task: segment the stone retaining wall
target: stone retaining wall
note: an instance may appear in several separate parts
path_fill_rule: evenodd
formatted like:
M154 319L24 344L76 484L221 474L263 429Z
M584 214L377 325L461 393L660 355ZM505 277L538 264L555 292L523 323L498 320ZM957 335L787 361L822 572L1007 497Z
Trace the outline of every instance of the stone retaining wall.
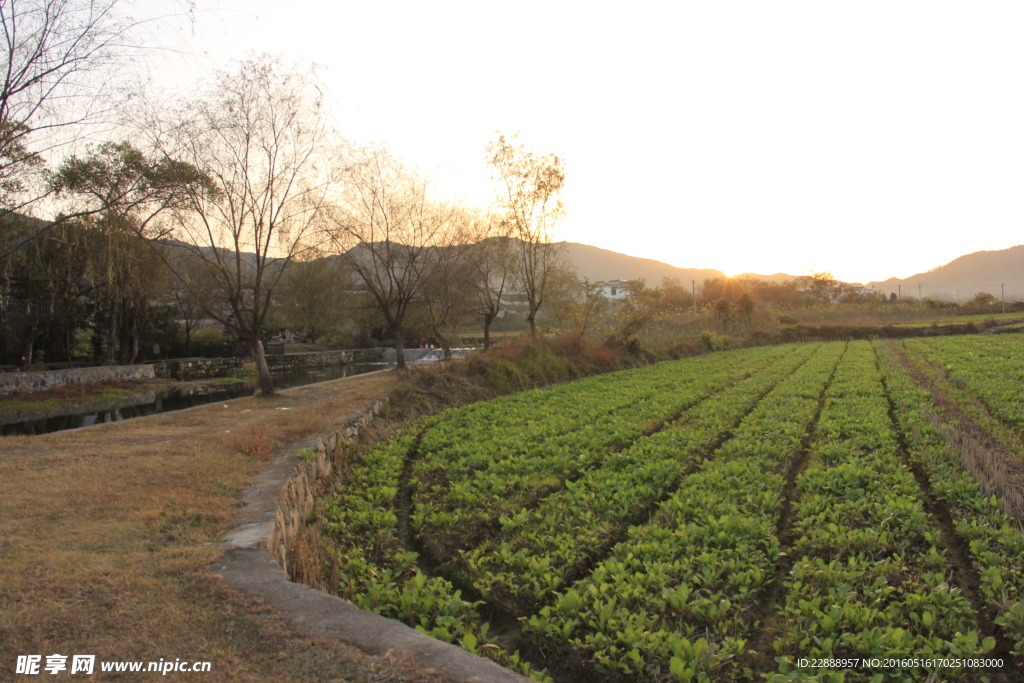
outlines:
M59 386L80 383L96 383L106 381L128 381L153 379L157 376L153 365L130 365L128 366L106 366L34 372L12 372L0 374L0 395L16 392L33 392L44 391Z
M274 558L290 576L294 576L294 567L290 567L289 554L302 534L309 527L315 527L319 534L319 520L313 520L318 494L318 483L330 482L345 460L345 447L357 438L362 428L378 414L384 404L384 400L377 400L365 411L343 428L321 437L310 447L313 457L301 459L286 482L277 500L277 509L270 541L269 549Z
M232 358L196 359L169 360L153 364L157 377L165 379L188 380L221 377L227 375L229 371L243 368L246 364L253 362L251 358L232 357ZM292 368L317 367L353 363L377 362L387 349L381 348L362 349L265 356L271 371Z
M222 377L230 371L243 368L251 358L227 358L170 360L141 365L92 367L32 372L12 372L0 373L0 395L16 392L29 392L44 391L57 386L78 383L96 383L106 381L127 381L159 379L189 380ZM382 358L386 349L382 348L361 349L268 356L267 361L271 371L289 368L318 367L342 364L376 362Z
M272 370L276 368L311 367L349 363L362 363L378 361L382 357L386 350L385 348L373 348L369 349L360 349L280 355L267 356L267 362Z
M170 379L186 381L190 380L220 377L226 376L230 370L242 369L246 362L252 363L251 359L241 358L218 358L206 359L195 359L173 360L158 362L153 364L156 376L161 379Z

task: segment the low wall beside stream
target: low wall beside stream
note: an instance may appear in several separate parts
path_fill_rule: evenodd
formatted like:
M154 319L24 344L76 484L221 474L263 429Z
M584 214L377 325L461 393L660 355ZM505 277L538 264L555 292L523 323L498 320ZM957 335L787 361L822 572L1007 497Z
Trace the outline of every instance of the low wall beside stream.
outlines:
M383 348L372 348L279 355L267 355L266 359L271 371L294 368L319 367L344 364L378 362L387 350ZM242 369L246 364L253 363L252 358L234 357L230 358L192 359L170 360L153 364L156 376L163 379L188 380L224 377L232 370Z
M0 395L18 392L30 393L49 390L59 386L83 383L96 383L108 381L127 381L150 380L158 376L153 365L131 365L127 366L105 366L43 371L0 373Z
M0 396L16 392L30 393L43 391L70 384L86 384L110 381L133 381L163 379L187 381L191 380L222 377L253 362L251 358L199 358L162 361L144 364L123 366L102 366L42 371L0 373ZM356 363L380 362L387 348L372 348L266 356L271 371L295 368L320 367Z

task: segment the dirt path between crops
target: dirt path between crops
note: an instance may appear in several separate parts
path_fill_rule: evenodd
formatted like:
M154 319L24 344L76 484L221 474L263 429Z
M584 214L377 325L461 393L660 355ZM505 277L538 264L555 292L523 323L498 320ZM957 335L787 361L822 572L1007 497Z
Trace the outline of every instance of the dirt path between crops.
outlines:
M215 542L230 528L239 495L274 455L290 444L336 428L394 387L396 378L388 372L352 377L290 390L267 399L246 398L90 428L37 436L0 437L0 666L0 680L13 677L16 655L66 655L91 654L101 661L210 661L213 679L237 681L344 681L378 683L416 680L405 663L370 657L335 641L301 637L290 630L279 615L262 602L239 595L207 571L220 554ZM138 674L99 673L89 680L137 680Z

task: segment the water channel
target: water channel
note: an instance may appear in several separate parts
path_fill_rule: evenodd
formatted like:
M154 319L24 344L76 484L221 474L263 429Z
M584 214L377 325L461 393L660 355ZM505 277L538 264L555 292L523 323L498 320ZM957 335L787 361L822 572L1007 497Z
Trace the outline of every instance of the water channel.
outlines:
M0 435L35 435L90 426L97 424L121 421L142 416L173 411L255 394L257 382L253 379L227 384L198 383L195 387L179 388L163 392L142 392L111 403L73 406L56 410L44 416L33 416L28 419L16 415L0 416ZM394 363L359 363L313 368L296 369L273 373L275 388L280 389L294 387L356 375L393 367Z

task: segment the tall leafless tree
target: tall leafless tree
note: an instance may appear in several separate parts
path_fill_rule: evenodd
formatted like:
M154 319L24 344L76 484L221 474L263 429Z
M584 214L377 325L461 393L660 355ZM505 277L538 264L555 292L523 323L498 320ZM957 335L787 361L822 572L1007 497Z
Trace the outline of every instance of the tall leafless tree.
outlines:
M327 196L334 180L336 150L321 91L314 73L289 71L277 60L264 56L238 63L231 71L219 72L204 94L185 108L183 117L163 140L169 155L198 167L212 179L214 191L193 190L186 210L177 211L173 234L205 265L223 306L211 306L210 315L228 327L247 344L258 366L261 391L268 396L275 391L260 336L276 290L289 263L317 247Z
M341 255L361 287L370 294L384 321L396 349L398 368L405 368L404 338L407 315L414 304L422 302L424 287L436 262L434 249L445 242L445 230L451 226L452 207L431 201L426 181L404 167L386 152L379 150L364 150L346 174L344 198L337 210L330 229L334 251Z
M128 92L127 81L141 76L142 57L154 49L156 31L149 30L172 16L191 14L190 3L166 0L161 15L139 20L128 15L124 0L3 0L0 4L0 178L0 214L21 209L39 198L39 193L24 193L44 154L81 136L82 127L111 123L118 115L118 106Z
M478 226L476 243L471 253L470 263L472 268L470 311L481 319L483 326L485 350L491 347L490 328L505 307L503 298L510 289L516 272L516 244L509 238L507 227L492 215L478 216Z
M446 360L450 359L452 344L457 341L457 329L470 313L474 300L474 285L477 273L476 260L479 256L477 245L482 239L482 227L480 219L473 211L460 207L454 207L444 211L448 221L431 250L431 262L424 288L424 298L425 319L432 335L440 342Z
M527 317L533 337L537 335L536 316L545 301L553 276L564 260L562 245L553 243L553 229L564 213L560 195L565 179L564 163L554 154L538 155L528 150L518 139L517 135L507 137L499 132L498 138L488 147L487 156L501 187L498 202L503 212L502 217L515 241L518 253L517 266L517 283L527 303Z

